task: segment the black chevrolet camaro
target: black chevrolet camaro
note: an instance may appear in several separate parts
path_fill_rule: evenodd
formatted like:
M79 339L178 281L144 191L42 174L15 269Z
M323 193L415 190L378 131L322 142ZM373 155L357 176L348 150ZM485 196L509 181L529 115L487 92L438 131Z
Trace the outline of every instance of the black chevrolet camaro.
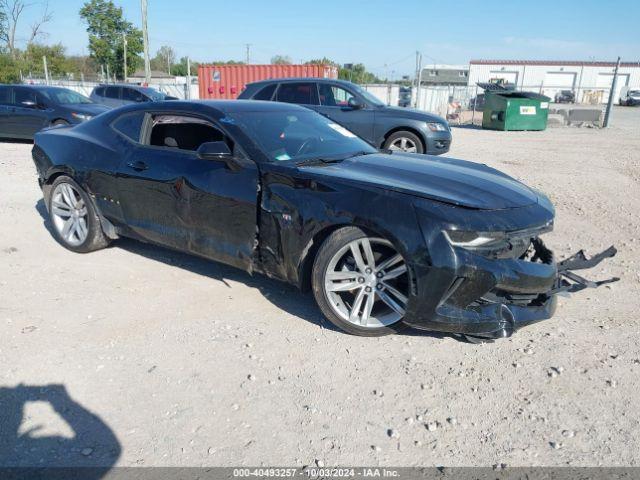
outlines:
M254 101L144 103L110 111L78 126L48 129L36 135L33 156L56 239L68 249L83 253L101 248L122 235L184 251L292 283L303 289L311 288L322 312L331 322L349 333L374 336L394 332L407 325L430 330L464 334L471 338L507 337L518 328L552 316L558 292L572 292L613 280L592 283L572 271L591 267L615 253L613 247L588 260L581 252L558 264L539 237L553 227L554 210L547 197L500 172L481 164L432 156L379 151L343 127L314 112L296 105Z

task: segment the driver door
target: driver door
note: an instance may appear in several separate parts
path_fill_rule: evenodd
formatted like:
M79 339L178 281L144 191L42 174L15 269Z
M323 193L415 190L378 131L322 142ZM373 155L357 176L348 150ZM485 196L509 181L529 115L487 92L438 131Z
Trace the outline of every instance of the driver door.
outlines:
M375 111L354 94L338 85L323 82L319 82L318 86L320 105L314 108L322 114L348 129L365 140L370 143L374 142ZM365 107L357 109L349 106L349 99L355 98Z
M140 142L127 149L119 169L119 197L126 224L140 236L153 242L206 257L248 270L252 269L254 243L256 234L258 179L258 168L219 126L202 117L166 112L147 113ZM224 140L234 154L233 167L226 161L201 159L196 152L201 143Z
M9 110L8 127L9 133L20 138L32 138L36 133L49 124L48 113L42 101L35 90L27 88L14 87L14 95L13 102Z

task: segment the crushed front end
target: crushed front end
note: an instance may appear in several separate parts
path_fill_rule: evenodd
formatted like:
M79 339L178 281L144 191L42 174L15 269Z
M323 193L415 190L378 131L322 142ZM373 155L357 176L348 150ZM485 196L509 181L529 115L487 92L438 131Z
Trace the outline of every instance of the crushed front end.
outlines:
M535 226L513 230L494 229L483 232L477 229L463 230L446 226L432 229L425 235L429 253L428 262L414 262L414 290L405 321L413 327L485 338L507 337L520 328L554 316L558 294L576 292L585 288L593 288L619 279L613 278L598 282L590 281L575 273L575 270L592 268L605 259L615 255L616 250L612 247L589 259L581 251L564 261L556 262L553 252L546 247L540 236L552 230L554 217L548 216Z

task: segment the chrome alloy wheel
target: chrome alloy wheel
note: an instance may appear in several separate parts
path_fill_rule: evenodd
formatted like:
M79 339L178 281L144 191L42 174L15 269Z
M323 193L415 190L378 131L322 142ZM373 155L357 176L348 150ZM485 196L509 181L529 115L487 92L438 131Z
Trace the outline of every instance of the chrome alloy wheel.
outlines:
M393 141L389 147L390 150L395 151L400 151L408 153L417 153L417 147L414 141L409 138L405 137L399 137Z
M407 268L402 256L395 250L391 243L383 239L365 237L353 241L345 245L331 258L324 276L325 291L332 310L342 319L360 327L377 328L394 324L404 318L408 297L408 281Z
M52 217L55 228L65 242L71 246L78 246L83 244L88 236L87 215L88 211L83 199L75 187L68 183L59 183L55 189L51 198L51 205Z

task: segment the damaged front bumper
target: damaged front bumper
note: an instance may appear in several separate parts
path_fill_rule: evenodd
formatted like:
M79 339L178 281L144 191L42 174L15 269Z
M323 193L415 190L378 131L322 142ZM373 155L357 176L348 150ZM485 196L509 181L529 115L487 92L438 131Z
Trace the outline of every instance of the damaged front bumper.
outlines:
M569 294L588 288L593 288L619 280L615 278L599 281L591 281L575 273L575 270L590 269L616 254L616 249L612 247L590 258L586 257L582 250L559 263L555 262L553 254L539 238L534 238L526 256L514 259L490 259L463 252L459 252L452 281L436 305L430 305L425 302L415 301L404 321L415 328L462 334L484 338L508 337L520 328L552 317L556 308L558 294ZM441 280L447 278L451 272L444 273L440 268ZM423 295L418 291L418 297Z

